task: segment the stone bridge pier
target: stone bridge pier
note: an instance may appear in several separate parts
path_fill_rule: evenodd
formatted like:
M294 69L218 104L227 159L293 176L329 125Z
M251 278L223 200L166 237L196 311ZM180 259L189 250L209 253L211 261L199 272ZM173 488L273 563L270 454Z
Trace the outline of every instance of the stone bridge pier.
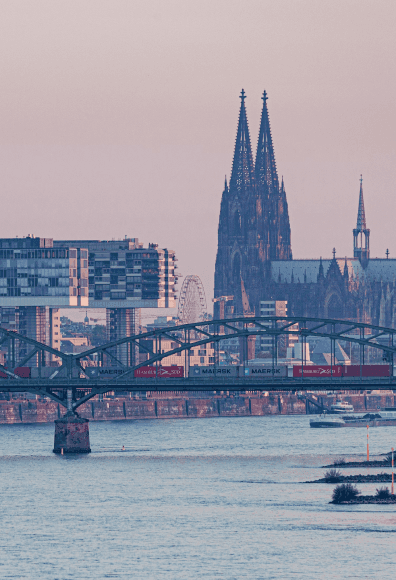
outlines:
M54 447L53 452L58 454L69 453L90 453L89 426L89 420L78 416L73 410L72 399L72 389L67 389L67 412L65 416L55 421Z

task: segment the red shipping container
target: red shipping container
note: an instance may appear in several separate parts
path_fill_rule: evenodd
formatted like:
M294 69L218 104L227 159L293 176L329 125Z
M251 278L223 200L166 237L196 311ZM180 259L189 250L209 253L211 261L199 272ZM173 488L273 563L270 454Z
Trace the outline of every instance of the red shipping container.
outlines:
M310 366L308 365L303 367L294 365L293 368L293 378L301 378L302 376L305 378L328 378L332 376L335 377L341 377L343 370L343 366L338 365L332 366Z
M343 376L348 377L361 377L359 376L368 377L389 377L389 365L361 365L362 372L360 376L360 365L345 365L343 368Z
M160 378L184 378L184 367L180 366L158 367L158 376L156 373L157 368L148 366L146 367L141 367L134 371L134 378L154 378L157 376Z
M184 376L184 367L180 366L171 366L169 367L159 367L158 370L158 377L166 378L183 378Z
M134 370L134 377L137 378L152 378L156 376L156 368L154 367L148 367L150 366L144 367L144 366Z
M16 367L13 373L22 378L30 378L31 371L30 367Z
M16 367L13 373L21 378L30 378L30 375L31 371L30 367ZM0 371L0 378L13 378L8 375L2 371Z

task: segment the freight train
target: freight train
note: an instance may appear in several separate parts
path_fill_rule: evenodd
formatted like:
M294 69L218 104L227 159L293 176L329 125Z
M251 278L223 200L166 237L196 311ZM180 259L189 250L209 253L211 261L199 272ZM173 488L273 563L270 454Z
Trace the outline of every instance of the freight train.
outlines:
M213 366L193 366L189 368L188 378L203 378L208 379L219 378L253 378L267 380L275 378L302 378L306 379L313 378L318 379L372 377L382 378L390 376L390 365L339 365L329 366L305 365L283 366L277 365L273 366L253 366L249 367L237 366ZM133 378L167 378L171 379L184 377L184 366L144 366L134 370ZM14 374L22 378L66 378L66 369L64 368L58 372L56 367L18 367L14 369ZM106 379L113 378L124 373L125 369L114 367L86 367L85 372L91 379ZM84 378L84 373L75 367L72 373L73 378ZM0 370L0 378L6 379L11 377L4 372Z

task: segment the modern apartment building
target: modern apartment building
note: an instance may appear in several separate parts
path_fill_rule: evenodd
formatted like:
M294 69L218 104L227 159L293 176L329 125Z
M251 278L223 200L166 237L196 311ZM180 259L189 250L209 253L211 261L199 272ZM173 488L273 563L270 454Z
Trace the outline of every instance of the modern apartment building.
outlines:
M88 306L88 251L69 246L58 245L54 248L53 239L36 238L28 237L26 238L0 239L0 304L1 308L10 307L30 306L37 307L61 307Z
M53 239L28 237L24 238L16 238L0 239L0 324L4 327L51 346L58 350L60 346L60 331L59 308L88 306L88 251L70 247L60 246L54 248ZM27 346L21 342L17 347L17 359L22 360L27 354ZM48 355L44 364L50 364L56 362L56 357ZM33 366L37 364L36 356L26 363Z
M89 306L95 308L106 308L106 324L108 341L116 341L121 338L131 336L139 332L141 308L172 308L176 306L176 298L177 266L174 252L166 249L159 249L157 244L149 244L148 248L144 248L137 238L126 238L122 240L101 241L97 240L80 240L54 241L55 247L76 247L81 251L88 250L89 281ZM122 364L134 364L138 355L136 348L119 345L112 353Z
M107 333L109 342L138 333L139 308L176 307L176 259L173 251L159 249L155 243L146 248L135 238L114 241L82 240L56 241L52 239L29 237L23 238L0 239L0 324L57 349L60 347L59 308L89 307L106 309ZM123 346L115 349L114 356L124 364L131 364L135 359L136 352ZM21 342L17 357L20 361L27 355ZM55 363L54 357L49 357L45 364ZM36 361L32 359L29 364L35 365Z
M174 252L166 249L159 249L157 244L151 244L146 248L135 238L128 238L116 241L79 240L54 241L54 246L84 249L88 250L89 280L89 306L95 308L171 308L176 306L175 294L176 270L176 260Z

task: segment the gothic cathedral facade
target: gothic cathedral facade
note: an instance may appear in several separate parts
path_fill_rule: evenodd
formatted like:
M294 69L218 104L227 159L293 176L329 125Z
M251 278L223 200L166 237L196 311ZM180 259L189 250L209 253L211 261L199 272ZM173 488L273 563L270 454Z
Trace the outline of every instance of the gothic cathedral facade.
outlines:
M219 318L222 313L220 305L223 300L226 316L239 316L251 313L260 314L260 301L273 300L286 300L289 315L352 320L396 328L396 259L389 259L389 252L384 259L370 259L370 231L366 225L362 181L360 188L357 223L353 233L353 257L337 259L333 250L333 259L292 260L291 232L286 194L283 178L279 181L276 165L268 112L266 91L263 95L263 104L256 156L253 160L245 102L246 96L242 89L236 141L230 181L225 183L221 200L214 285L215 308L214 317Z

